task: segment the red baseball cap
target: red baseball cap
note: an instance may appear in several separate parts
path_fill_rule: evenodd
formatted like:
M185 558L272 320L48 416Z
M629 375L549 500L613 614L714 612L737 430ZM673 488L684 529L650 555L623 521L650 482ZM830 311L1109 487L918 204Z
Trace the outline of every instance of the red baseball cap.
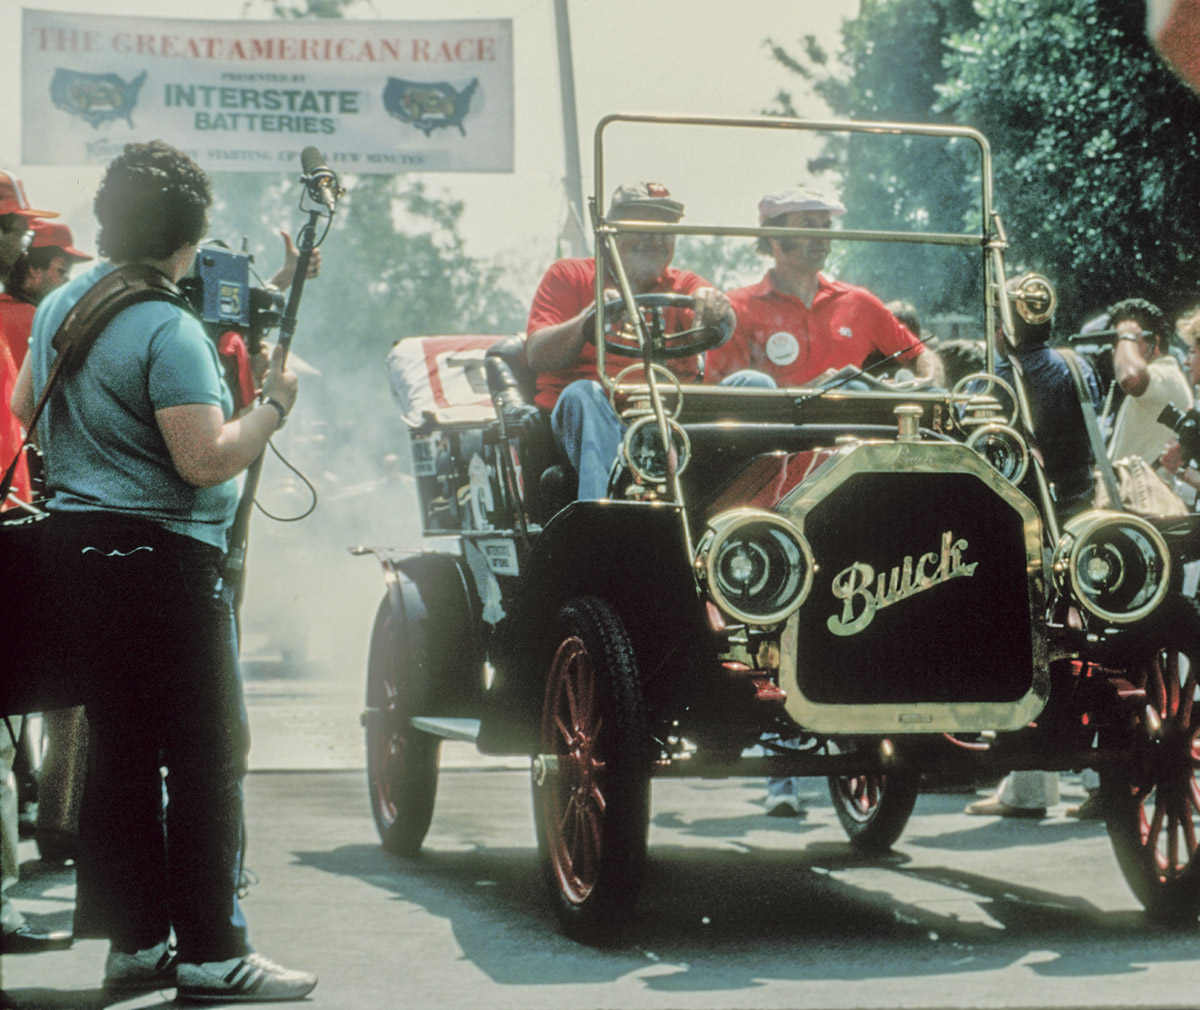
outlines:
M58 216L57 212L35 209L30 207L20 181L7 172L0 171L0 215L16 214L26 217L54 218Z
M58 248L69 258L80 261L85 261L94 258L73 247L73 235L68 226L62 223L46 221L39 218L34 218L29 222L33 237L29 248Z

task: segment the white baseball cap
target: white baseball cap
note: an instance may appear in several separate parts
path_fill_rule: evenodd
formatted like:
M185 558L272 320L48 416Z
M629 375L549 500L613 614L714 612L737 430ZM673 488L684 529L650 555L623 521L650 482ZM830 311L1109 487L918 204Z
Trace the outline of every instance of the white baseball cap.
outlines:
M769 220L788 213L808 211L823 211L838 216L846 213L846 208L836 199L817 189L809 187L796 187L769 194L763 197L758 206L760 224L764 224Z

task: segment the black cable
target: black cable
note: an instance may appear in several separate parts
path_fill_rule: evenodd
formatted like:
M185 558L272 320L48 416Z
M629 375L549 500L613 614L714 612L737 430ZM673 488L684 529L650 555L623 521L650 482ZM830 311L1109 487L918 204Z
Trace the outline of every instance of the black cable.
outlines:
M307 509L298 515L290 517L277 516L263 507L256 496L254 504L258 511L268 518L278 522L297 522L306 518L314 512L318 502L318 493L312 482L277 449L272 441L268 441L267 445L279 460L300 479L309 490L311 497L310 504Z

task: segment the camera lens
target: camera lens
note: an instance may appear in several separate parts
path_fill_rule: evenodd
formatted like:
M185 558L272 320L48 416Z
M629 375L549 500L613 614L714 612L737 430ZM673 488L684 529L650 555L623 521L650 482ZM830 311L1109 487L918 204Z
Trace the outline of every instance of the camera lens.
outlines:
M1163 407L1157 419L1158 423L1165 425L1174 430L1178 430L1179 425L1184 420L1185 416L1173 403L1167 403Z

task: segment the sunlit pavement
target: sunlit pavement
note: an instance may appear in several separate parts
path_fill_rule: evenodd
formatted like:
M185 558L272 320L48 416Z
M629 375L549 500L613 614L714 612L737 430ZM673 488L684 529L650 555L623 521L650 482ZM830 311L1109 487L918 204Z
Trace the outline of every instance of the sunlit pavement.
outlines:
M607 951L580 947L561 937L546 910L537 877L528 778L521 762L482 760L468 744L447 744L433 824L422 857L406 862L379 849L366 797L357 688L280 680L247 685L255 747L248 784L248 864L256 879L244 900L255 943L266 956L321 975L312 1005L349 1010L451 1007L503 1008L1068 1007L1195 1007L1197 930L1169 931L1146 923L1120 877L1102 825L1068 819L1064 807L1082 796L1077 777L1063 776L1063 803L1043 822L964 817L965 795L926 794L892 857L868 862L851 855L820 780L804 780L808 815L797 821L763 816L763 783L753 780L655 782L650 867L640 902L623 940ZM4 958L5 1008L78 1008L103 1006L99 986L106 946L86 940L67 952ZM41 927L68 925L73 895L71 870L42 867L31 842L23 842L18 904ZM121 1007L161 1007L174 996L170 991L123 1002Z

